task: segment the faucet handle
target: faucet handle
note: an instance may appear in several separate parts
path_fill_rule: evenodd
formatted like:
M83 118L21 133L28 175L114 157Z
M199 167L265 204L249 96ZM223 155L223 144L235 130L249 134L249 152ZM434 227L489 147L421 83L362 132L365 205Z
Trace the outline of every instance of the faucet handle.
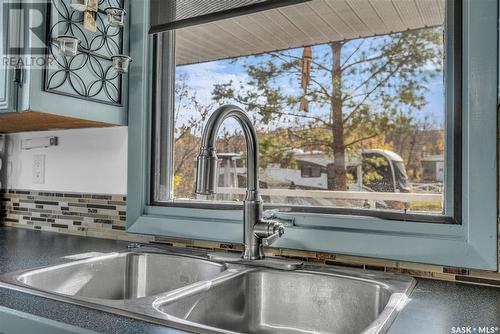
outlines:
M262 239L262 244L265 246L270 246L284 234L285 228L283 224L279 222L275 221L267 221L265 220L255 225L255 232L258 237Z
M270 246L283 235L277 232L266 238L262 239L262 242L263 246L269 247Z

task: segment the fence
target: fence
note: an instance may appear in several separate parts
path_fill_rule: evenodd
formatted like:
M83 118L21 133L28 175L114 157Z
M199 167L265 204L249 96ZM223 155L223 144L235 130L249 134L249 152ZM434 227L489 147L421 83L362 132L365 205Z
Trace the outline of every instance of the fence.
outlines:
M383 192L370 192L348 191L334 191L312 190L269 189L260 189L261 195L265 196L288 197L313 198L329 199L348 200L386 201L415 202L443 202L443 195L435 193L405 193ZM240 188L218 187L217 194L239 195L243 195L246 193L246 189Z
M424 192L427 193L431 193L442 194L443 192L443 183L410 183L410 186L413 192L420 193Z

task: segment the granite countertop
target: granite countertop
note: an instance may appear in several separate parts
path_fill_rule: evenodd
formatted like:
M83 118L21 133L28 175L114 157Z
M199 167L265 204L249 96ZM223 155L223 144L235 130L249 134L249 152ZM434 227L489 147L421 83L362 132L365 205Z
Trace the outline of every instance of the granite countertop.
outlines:
M500 333L495 327L500 327L500 289L429 280L419 279L408 304L398 316L388 334L439 334L454 333L454 327L482 326L492 328L487 334ZM59 261L60 257L90 252L111 252L126 249L128 242L108 240L10 228L0 228L0 274L25 269L49 265ZM0 287L0 305L9 308L102 333L184 333L179 331L146 322L32 295Z

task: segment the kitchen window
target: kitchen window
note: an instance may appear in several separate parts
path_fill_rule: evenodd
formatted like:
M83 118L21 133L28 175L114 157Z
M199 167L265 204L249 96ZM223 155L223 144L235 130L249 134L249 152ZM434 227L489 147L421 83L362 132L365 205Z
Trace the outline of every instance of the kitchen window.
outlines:
M149 12L143 16L136 13L132 19L151 23L152 44L135 45L131 50L136 66L131 69L130 94L127 231L137 233L234 243L242 242L242 191L246 181L245 153L237 127L227 121L218 140L219 167L219 195L201 198L193 193L193 162L198 152L201 125L219 104L233 103L242 106L254 120L259 136L261 155L261 185L267 217L278 219L286 225L286 234L273 245L277 247L480 269L497 270L497 217L498 213L497 170L498 4L496 0L451 0L365 1L333 0L291 1L249 0L240 3L251 4L244 10L223 10L218 14L182 12L183 8L192 8L194 2L186 0L168 1L152 0L153 8L138 8ZM174 21L157 6L170 7L170 3L180 4ZM247 11L262 6L273 7L266 11Z
M459 68L447 67L447 63L459 58L455 53L462 41L458 38L450 39L448 31L460 28L460 7L446 20L446 1L370 2L349 7L344 1L313 1L177 29L170 33L169 42L159 52L159 58L170 53L176 64L169 77L173 99L167 108L156 109L157 117L167 123L157 130L156 138L170 134L168 140L160 141L156 149L154 199L158 205L221 207L242 201L245 193L246 177L243 134L235 122L227 121L220 132L218 142L219 168L218 194L209 196L196 195L194 191L196 158L201 142L201 132L208 116L220 106L231 103L247 111L257 129L260 143L260 187L266 207L290 211L342 213L347 210L352 214L404 220L460 223L460 209L453 204L461 198L461 185L453 181L453 175L460 173L460 157L455 156L460 148L460 116L456 108L461 102L444 98L455 88L445 83L445 78L460 78ZM428 178L425 158L436 156L448 167L443 177ZM415 16L410 7L421 13Z

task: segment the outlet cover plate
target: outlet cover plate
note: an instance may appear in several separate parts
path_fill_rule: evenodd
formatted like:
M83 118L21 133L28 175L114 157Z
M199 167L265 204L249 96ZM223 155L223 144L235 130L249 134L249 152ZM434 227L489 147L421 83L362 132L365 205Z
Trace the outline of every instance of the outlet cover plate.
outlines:
M44 155L34 155L33 158L33 164L32 168L33 174L33 184L44 184L45 182L45 160L46 156Z

